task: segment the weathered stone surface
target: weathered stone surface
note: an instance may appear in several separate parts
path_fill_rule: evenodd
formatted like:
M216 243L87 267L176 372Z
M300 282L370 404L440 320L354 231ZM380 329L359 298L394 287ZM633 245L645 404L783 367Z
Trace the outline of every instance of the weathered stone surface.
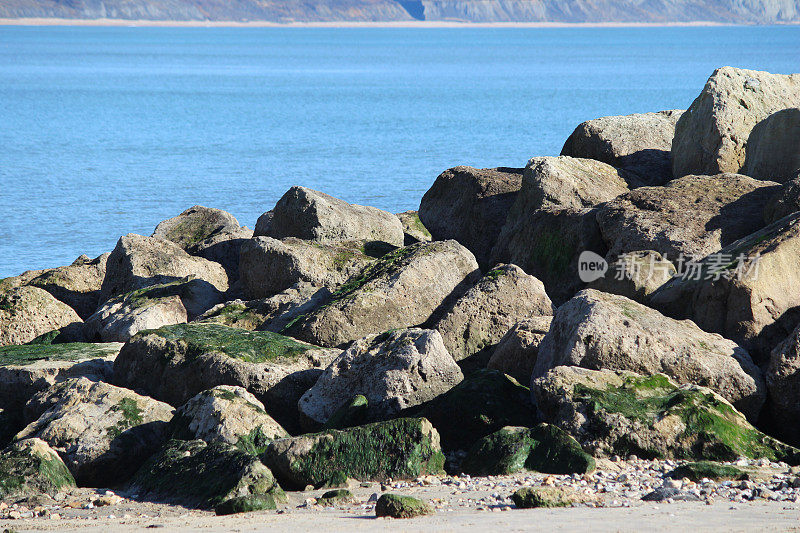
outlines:
M532 428L507 426L477 441L470 450L461 466L462 471L471 475L483 476L511 474L525 469L554 474L585 474L595 469L595 460L581 449L580 444L556 426L541 424Z
M175 243L155 237L146 237L133 234L129 234L120 238L115 248L109 257L107 263L106 276L102 284L101 301L105 302L110 298L149 286L176 281L188 276L194 276L209 283L223 293L228 290L228 277L223 267L218 263L190 255Z
M589 289L581 292L559 308L541 345L533 375L534 379L544 376L550 369L559 366L579 366L596 370L627 370L646 375L665 373L680 384L695 384L710 388L728 400L751 420L756 421L766 396L764 377L746 350L717 334L704 332L691 321L678 321L665 316L655 310L623 297Z
M368 402L368 417L375 420L389 418L396 415L403 409L424 403L449 390L463 379L462 372L446 349L441 336L437 331L418 329L404 329L373 335L357 340L328 366L314 386L301 397L298 406L301 412L320 424L326 423L337 410L349 402L354 395L363 395Z
M565 507L577 503L581 500L564 488L560 487L552 487L543 486L539 487L523 487L514 492L511 497L516 507L521 509L536 508L548 508Z
M114 383L136 390L177 407L182 405L196 394L219 385L230 385L244 387L265 405L268 413L290 432L298 428L297 401L316 381L326 366L341 353L337 350L325 350L270 332L255 332L212 324L193 323L169 326L137 334L123 348L114 365Z
M275 499L286 498L269 469L255 457L228 444L218 442L210 443L200 440L187 441L171 440L156 454L145 463L132 479L128 490L137 494L143 499L183 505L188 507L209 508L224 504L232 499L241 498L271 496Z
M187 252L192 255L216 262L223 266L229 278L229 285L233 286L240 276L239 271L241 247L253 237L253 230L243 227L233 230L220 232L187 247Z
M459 165L442 173L422 198L419 210L419 217L431 234L434 240L454 239L471 251L480 264L489 262L492 248L502 228L509 210L513 204L522 183L522 169L509 168L479 169Z
M773 142L766 143L760 147L750 145L750 140L765 135L775 141L773 134L781 131L781 124L768 125L770 121L781 122L783 118L770 118L785 109L800 107L800 74L786 75L771 74L766 72L723 67L713 73L700 94L677 123L672 148L673 173L676 178L689 174L715 174L723 172L736 172L757 171L750 175L756 178L783 181L791 176L776 176L771 169L788 168L783 162L797 158L797 140L793 144L787 139L777 143ZM774 153L768 154L769 164L763 168L751 163L750 168L745 168L748 152L765 150L768 146L774 149ZM759 170L770 170L768 175L759 174Z
M607 258L612 260L625 253L644 250L656 251L669 261L676 262L681 254L703 257L763 227L761 214L765 203L777 191L778 185L735 174L720 174L712 176L687 176L671 181L663 187L644 187L636 189L604 205L598 210L597 218L603 237L609 249Z
M16 499L43 494L54 496L57 492L75 487L75 480L59 456L45 441L33 438L19 441L0 451L0 500L9 499Z
M676 123L682 114L683 110L669 110L661 112L602 117L581 123L568 138L561 152L562 156L593 159L636 174L642 185L660 185L672 178L671 157L671 149Z
M381 241L396 246L402 246L404 238L402 225L396 216L376 208L350 204L344 201L311 189L295 186L284 194L273 209L270 224L264 224L268 229L268 236L278 239L291 237L323 243L334 243L344 241Z
M769 398L766 409L771 431L779 437L792 444L800 445L800 429L796 422L800 413L800 324L787 338L772 350L766 373L766 380Z
M419 242L428 242L432 240L431 234L420 219L417 211L409 210L396 215L400 220L403 227L404 235L404 245L407 246Z
M380 496L377 501L375 509L376 517L389 517L399 519L405 519L434 514L435 511L431 505L417 498L409 496L387 493Z
M608 270L604 276L589 284L589 288L604 292L621 295L641 303L645 303L648 296L671 279L677 272L675 266L658 252L651 250L645 250L625 253L610 264Z
M770 224L800 210L800 172L798 172L794 178L784 183L774 196L770 198L764 208L764 220L766 224Z
M725 465L718 462L708 461L698 461L683 464L671 471L668 476L674 479L682 479L687 478L696 483L700 483L705 478L717 481L726 479L735 480L744 480L749 478L748 474L742 470L732 465Z
M757 362L765 361L771 349L791 332L800 319L796 309L800 304L800 278L800 213L795 213L731 244L702 260L691 276L675 278L650 296L650 305L675 318L691 318L702 330L719 333L745 347Z
M0 346L24 344L47 332L70 326L77 326L83 322L74 310L41 288L29 286L20 286L0 293Z
M51 398L52 406L17 435L17 439L36 437L42 439L58 452L79 484L89 486L112 486L124 481L162 444L166 436L167 424L172 417L173 410L169 405L135 393L129 390L84 378L79 378L63 382L38 394L40 402L48 402L44 398Z
M196 205L187 209L177 216L163 221L156 226L152 236L171 241L186 249L219 233L234 232L240 228L239 224L235 217L228 212L218 209Z
M291 336L324 346L336 346L372 334L380 333L390 329L409 327L425 323L446 301L460 297L479 275L478 265L470 252L454 240L420 243L391 252L376 260L334 292L329 302L300 318L284 331Z
M549 330L552 316L542 316L520 321L515 324L501 339L497 344L487 364L487 368L500 371L511 376L521 383L529 383L537 359L540 344Z
M256 223L254 231L253 237L264 236L271 236L271 227L273 215L273 210L271 210L266 212L259 216Z
M85 256L78 257L71 265L47 270L31 280L28 284L45 290L62 302L73 308L80 317L85 320L96 310L100 302L100 289L105 276L107 260L110 254L106 253L92 260Z
M541 281L526 273L516 265L505 265L501 264L489 271L448 310L438 319L433 322L431 327L440 333L452 358L458 361L491 349L513 325L521 320L539 316L552 316L555 310Z
M271 469L283 487L289 490L299 490L311 485L318 487L326 485L332 478L348 477L362 481L380 481L390 478L394 480L412 479L422 475L443 473L444 456L441 452L438 434L428 420L417 418L402 418L356 427L341 431L334 430L272 441L261 456L262 461Z
M761 179L784 182L795 177L800 169L800 103L797 103L793 109L784 109L772 114L754 127L747 141L746 158L742 173ZM800 93L800 75L796 76L798 81L796 90ZM800 102L800 97L796 100Z
M200 439L209 442L221 442L231 444L244 451L256 454L271 440L290 436L287 432L265 412L264 405L242 387L222 385L202 392L192 398L177 410L170 426L171 437L186 440Z
M285 290L299 282L307 282L317 285L332 288L342 284L350 277L357 273L372 260L356 243L343 244L324 244L312 243L294 238L279 240L269 237L257 237L250 240L242 246L240 260L240 274L246 296L253 299L268 297Z
M800 451L763 434L748 423L745 417L723 398L709 389L693 385L678 386L662 373L647 377L624 371L598 371L575 367L560 366L551 370L544 376L533 381L531 390L540 413L545 421L558 426L578 440L586 451L595 456L635 454L639 457L701 460L732 461L741 456L785 461L793 465L800 460Z

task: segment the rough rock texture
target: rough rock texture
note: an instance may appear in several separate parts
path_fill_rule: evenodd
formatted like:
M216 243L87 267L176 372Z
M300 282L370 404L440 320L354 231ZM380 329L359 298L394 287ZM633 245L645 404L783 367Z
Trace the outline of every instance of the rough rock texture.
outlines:
M171 241L186 249L219 233L232 232L239 230L240 226L235 217L228 212L218 209L196 205L187 209L177 216L163 221L156 226L152 236Z
M61 383L42 392L36 396L50 397L54 403L39 419L31 423L17 435L17 439L36 437L42 439L58 452L80 485L105 487L115 485L127 479L164 442L168 422L172 418L173 410L169 405L135 393L129 390L84 378L78 378Z
M223 267L218 263L190 255L175 243L159 238L129 234L120 238L115 248L109 257L107 263L106 276L102 284L101 301L105 302L110 298L149 286L175 281L192 275L209 283L223 293L228 290L228 277Z
M492 248L503 226L508 212L515 200L522 183L522 169L507 168L479 169L464 166L460 166L448 170L439 175L433 185L422 198L419 209L419 218L435 240L454 239L471 251L482 265L489 262Z
M755 171L751 176L756 178L783 181L793 176L776 175L773 170L782 169L793 171L789 164L790 160L797 161L797 144L777 137L790 122L786 112L780 113L783 109L800 107L800 74L784 75L726 67L714 71L702 91L677 123L672 148L674 177L680 177L689 174L715 174L723 172L744 173ZM762 144L749 145L751 140L760 139ZM745 164L750 151L755 157Z
M765 204L778 188L777 184L734 174L720 174L712 176L687 176L671 181L663 187L644 187L636 189L602 206L596 215L603 237L609 249L607 258L613 260L623 253L645 250L657 251L669 261L676 262L680 254L703 257L763 227L761 214Z
M516 265L497 265L472 287L440 318L434 321L431 327L441 333L444 343L453 359L459 361L492 348L516 322L538 316L552 316L555 310L541 281L526 273Z
M429 474L443 474L444 457L441 452L438 433L427 420L419 418L402 418L394 420L365 425L341 431L334 430L272 441L261 456L262 461L272 470L282 486L288 490L299 490L311 485L318 487L323 486L333 479L347 477L363 481L380 481L390 478L394 480L410 479Z
M349 204L344 201L311 189L295 186L282 196L273 210L268 236L280 239L291 237L323 243L332 243L344 241L381 241L396 246L402 246L404 239L402 224L396 216L376 208Z
M772 432L789 443L796 445L800 444L800 429L796 422L800 413L800 325L787 338L772 350L766 373L766 380L769 399L766 410Z
M257 452L270 440L290 436L287 432L265 412L264 405L242 387L230 386L217 386L195 396L178 409L170 425L171 437L186 440L200 439L209 442L221 442L235 445L244 451Z
M610 264L608 270L604 276L589 284L590 288L627 297L640 303L645 303L648 296L670 280L677 272L675 266L658 252L651 250L644 250L625 253Z
M800 172L797 172L796 177L785 183L767 203L764 209L764 220L766 224L770 224L795 212L800 211Z
M403 409L424 403L449 390L463 379L462 372L446 349L441 336L437 331L417 329L403 329L369 336L355 341L346 351L330 364L313 387L304 394L298 404L300 411L318 423L326 423L338 409L349 402L354 395L363 395L367 399L369 418L377 420L393 417Z
M678 386L663 374L646 377L631 372L599 371L563 366L551 370L544 376L532 382L532 395L545 421L558 426L578 440L586 451L595 456L633 454L645 458L666 458L700 460L733 461L741 456L785 461L793 465L800 461L800 450L790 447L758 431L731 404L709 389L693 385Z
M505 475L528 469L544 473L559 474L585 474L595 469L595 459L583 451L579 443L556 426L541 424L532 428L508 426L479 440L469 451L461 466L461 471L476 476Z
M389 517L399 519L404 519L433 514L436 513L431 505L419 499L409 496L387 493L381 495L377 500L375 508L376 517Z
M240 274L246 296L252 299L268 297L285 290L299 282L307 282L321 286L333 288L343 283L372 260L357 244L342 245L312 243L293 238L287 238L281 241L270 237L257 237L250 240L242 246L240 260Z
M417 211L411 210L396 214L401 222L404 232L404 245L408 246L417 242L428 242L432 240L431 234L420 219Z
M241 247L253 237L253 230L243 227L234 230L216 233L205 239L187 247L187 252L192 255L216 262L222 265L226 272L231 286L239 279L239 268Z
M470 252L454 240L417 244L394 251L373 262L335 291L329 302L309 313L286 328L285 332L291 336L324 346L335 346L372 334L384 332L390 329L408 327L425 323L447 300L459 297L479 276L478 265Z
M626 370L646 375L665 373L680 384L695 384L710 388L728 400L751 420L756 421L766 396L764 377L746 350L717 334L704 332L691 321L679 321L666 317L657 311L626 298L589 289L581 292L559 308L540 347L536 365L533 372L533 379L539 378L556 366L579 366L596 370Z
M271 231L271 227L273 215L274 214L272 210L266 212L259 216L256 223L254 231L253 237L264 236L269 236Z
M541 316L521 321L516 324L503 336L494 349L486 367L500 371L511 376L521 383L529 383L538 355L540 344L549 330L552 316Z
M22 286L0 292L0 346L24 344L47 332L66 327L80 327L82 320L73 309L63 303L41 288L29 286Z
M795 107L791 109L784 109L771 115L754 127L747 142L747 153L745 162L742 172L747 175L762 179L784 182L795 177L800 169L800 107ZM797 82L795 91L800 92L800 75L795 75ZM795 100L800 103L800 96Z
M46 494L52 497L57 493L75 487L75 480L59 456L45 441L33 438L19 441L0 451L0 500L10 500Z
M100 302L100 289L105 276L107 259L110 254L106 253L94 259L90 259L86 256L82 256L76 259L71 265L47 270L30 281L29 285L44 289L57 299L74 309L79 316L85 320L96 310Z
M800 293L796 290L800 283L800 213L795 213L757 232L731 244L700 262L695 274L686 278L675 278L650 296L650 304L668 315L678 318L691 318L702 330L719 333L745 347L758 363L766 359L771 349L792 331L800 319L796 309L800 304Z
M671 157L671 148L676 123L682 114L683 110L669 110L661 112L602 117L581 123L573 132L564 144L560 155L578 158L594 159L636 174L642 185L660 185L672 178Z
M224 516L234 514L266 510L273 510L277 509L277 505L275 499L272 495L245 496L239 496L231 498L219 504L215 508L215 512L217 516Z
M563 487L557 487L541 486L539 487L523 487L514 492L511 497L516 507L520 509L537 508L553 508L570 506L574 503L578 503L580 499L576 497Z
M690 462L679 466L668 474L672 479L682 479L687 478L696 483L701 483L704 477L715 481L727 479L736 480L744 480L749 478L749 475L744 471L732 465L726 465L711 461L698 461L696 462Z
M212 324L193 323L170 326L139 333L124 346L114 365L114 383L139 391L178 407L200 392L219 385L230 385L244 387L264 404L269 414L291 433L297 428L297 401L316 381L324 368L341 353L336 350L325 350L270 332L255 332Z
M277 499L286 498L270 471L255 457L226 443L207 443L201 440L185 441L171 440L156 454L146 462L131 480L128 490L138 494L140 498L183 505L188 507L211 508L235 498L265 496L270 495Z

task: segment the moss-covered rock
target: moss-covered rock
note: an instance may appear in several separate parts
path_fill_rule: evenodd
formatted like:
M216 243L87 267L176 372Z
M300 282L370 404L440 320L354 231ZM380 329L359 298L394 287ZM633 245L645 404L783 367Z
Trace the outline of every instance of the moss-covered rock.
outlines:
M744 471L734 466L722 464L718 462L706 461L700 461L683 464L668 474L671 478L680 479L687 478L695 482L699 482L704 478L715 480L744 480L749 478L749 475Z
M249 496L244 496L232 498L223 502L215 507L215 511L216 515L220 516L250 512L265 510L275 510L277 507L275 500L272 495L266 494L267 495Z
M59 491L76 486L74 478L56 452L43 441L35 438L18 441L0 452L0 500L8 498L19 498L44 493L52 495Z
M131 480L129 490L138 493L141 498L201 508L211 508L234 498L246 498L268 496L279 499L284 496L270 470L256 458L228 444L220 443L207 443L201 440L187 441L171 440L159 452L146 462ZM245 506L243 501L239 503L231 502L230 507L239 508Z
M388 493L382 495L378 500L376 504L375 511L377 517L408 518L434 514L433 508L427 503L413 497Z
M66 327L80 327L83 321L74 310L41 288L30 286L22 286L13 288L0 292L0 346L26 343L45 333Z
M316 500L317 505L328 507L332 507L344 505L354 502L355 498L351 491L344 489L335 489L326 492Z
M514 473L524 469L533 470L546 473L559 474L585 473L595 469L595 459L584 452L577 441L555 426L542 424L533 428L513 427L506 427L479 440L470 450L462 465L462 471L472 475L502 475Z
M402 418L347 429L342 431L335 430L272 441L261 456L262 461L271 468L282 485L288 489L301 489L309 485L322 487L335 477L352 478L362 481L393 479L411 479L428 474L441 474L445 458L441 452L438 433L426 419Z
M399 219L403 227L404 235L404 245L407 246L419 242L428 242L432 240L431 234L420 219L417 211L405 211L396 215Z
M516 506L521 509L534 508L550 508L570 506L575 501L565 489L556 487L522 487L512 494L512 499Z
M323 426L323 430L336 429L343 429L360 425L366 422L368 411L368 401L366 397L362 395L355 395L349 402L338 409L334 412Z

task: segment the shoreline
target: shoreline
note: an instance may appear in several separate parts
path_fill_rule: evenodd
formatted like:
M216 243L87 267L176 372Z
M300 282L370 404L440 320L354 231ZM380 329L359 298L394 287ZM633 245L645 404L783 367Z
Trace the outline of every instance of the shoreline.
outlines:
M493 22L489 23L452 21L395 21L373 22L351 21L313 22L292 22L284 23L268 21L213 21L191 20L182 21L166 20L89 19L33 18L0 18L0 26L80 26L103 27L142 27L233 28L631 28L676 27L743 26L757 26L753 24L743 24L707 21L679 22L585 22L577 23L555 22ZM800 23L775 24L782 26L794 26Z

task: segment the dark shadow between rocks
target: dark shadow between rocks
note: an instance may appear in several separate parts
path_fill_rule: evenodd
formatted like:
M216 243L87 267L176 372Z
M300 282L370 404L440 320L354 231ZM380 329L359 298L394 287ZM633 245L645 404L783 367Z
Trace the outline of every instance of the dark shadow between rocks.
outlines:
M763 208L773 196L779 192L781 188L778 184L774 186L761 187L745 194L736 200L722 207L719 213L710 219L705 226L706 231L720 230L720 240L723 247L728 245L735 241L753 233L766 226L762 216Z

